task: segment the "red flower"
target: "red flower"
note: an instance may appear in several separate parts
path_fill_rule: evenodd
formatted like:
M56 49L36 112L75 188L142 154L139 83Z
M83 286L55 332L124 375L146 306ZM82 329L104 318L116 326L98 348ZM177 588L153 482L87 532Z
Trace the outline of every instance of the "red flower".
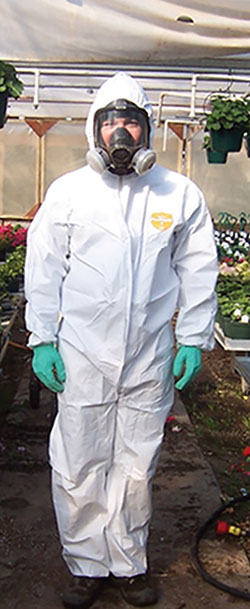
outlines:
M247 446L242 452L243 455L247 457L248 456L250 456L250 446Z
M11 240L12 247L16 247L20 245L26 245L27 235L27 228L20 227L20 228L13 233Z

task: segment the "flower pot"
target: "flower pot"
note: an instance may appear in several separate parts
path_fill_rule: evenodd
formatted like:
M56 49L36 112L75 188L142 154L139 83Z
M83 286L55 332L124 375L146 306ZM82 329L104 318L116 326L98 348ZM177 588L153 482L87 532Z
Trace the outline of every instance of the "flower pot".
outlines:
M5 92L1 93L0 94L0 128L3 128L5 123L6 113L7 108L8 94Z
M229 129L222 128L216 131L216 130L211 129L210 134L213 151L214 150L225 152L236 152L240 151L245 127L236 126Z
M223 330L225 336L235 339L244 340L250 339L250 323L245 323L229 320L231 319L224 318L223 321L223 326L222 330Z
M211 150L207 149L206 151L208 164L209 163L212 164L225 164L227 159L227 152L219 151L215 150Z
M247 158L248 156L250 159L250 134L248 134L245 139L245 146L247 154Z

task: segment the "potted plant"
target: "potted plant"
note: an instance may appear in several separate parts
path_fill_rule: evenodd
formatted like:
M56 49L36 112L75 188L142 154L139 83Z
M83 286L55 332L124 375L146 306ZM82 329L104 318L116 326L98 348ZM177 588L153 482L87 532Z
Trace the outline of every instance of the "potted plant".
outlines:
M225 164L227 159L227 152L220 151L214 150L212 148L211 138L208 134L204 136L204 137L202 145L202 148L206 150L207 159L208 163Z
M247 154L247 157L250 157L250 131L245 134L244 142L245 140L245 146Z
M6 296L7 293L6 284L5 280L0 276L0 307L2 301Z
M0 262L5 261L8 254L12 252L15 248L21 245L26 247L27 233L27 228L21 226L17 224L18 225L12 226L10 223L5 225L0 226Z
M219 94L215 94L210 97L211 111L206 120L206 125L205 129L209 131L211 138L212 148L215 150L230 152L236 152L240 150L244 132L248 130L250 122L250 101L249 97L236 97L231 95Z
M236 339L250 339L250 265L247 259L231 266L226 263L220 264L220 272L217 284L218 309L217 320L225 336Z
M13 226L13 230L11 238L11 243L12 249L14 249L19 246L22 245L22 246L26 246L27 240L27 228L21 226L21 225L18 224Z
M5 261L6 257L6 256L12 249L13 228L11 224L7 224L7 225L0 226L0 261Z
M17 77L16 69L10 64L0 60L0 128L3 128L5 121L8 97L10 96L16 99L21 95L24 86L22 81Z
M250 233L243 230L236 230L235 227L225 228L221 225L220 231L215 227L214 235L217 248L218 259L220 264L220 273L223 270L223 275L227 273L230 268L230 274L238 274L235 265L244 261L250 258ZM227 212L225 212L226 216L227 216ZM225 267L224 271L222 267ZM243 266L238 268L244 268ZM219 212L223 214L224 212Z
M6 288L8 292L14 292L18 291L20 283L23 279L24 268L26 248L22 245L20 245L15 248L15 250L9 254L6 260L0 267L0 282L1 280L6 283Z

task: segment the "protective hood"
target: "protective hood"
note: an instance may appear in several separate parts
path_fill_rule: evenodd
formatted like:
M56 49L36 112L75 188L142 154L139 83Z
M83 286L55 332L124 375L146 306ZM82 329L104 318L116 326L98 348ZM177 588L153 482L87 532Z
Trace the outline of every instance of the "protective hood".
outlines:
M94 149L94 117L96 112L115 100L120 99L125 99L135 104L146 111L149 119L150 129L150 143L152 143L152 135L153 121L152 108L148 98L145 92L138 82L125 72L120 72L109 79L102 85L98 91L95 99L90 109L86 125L86 134L90 149Z

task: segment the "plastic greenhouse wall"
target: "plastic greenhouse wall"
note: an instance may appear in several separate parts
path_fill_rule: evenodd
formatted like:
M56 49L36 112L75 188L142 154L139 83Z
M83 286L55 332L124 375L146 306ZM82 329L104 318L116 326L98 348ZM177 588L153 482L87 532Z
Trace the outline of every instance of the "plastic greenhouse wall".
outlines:
M70 122L61 120L56 122L41 139L24 121L9 121L0 132L0 216L14 215L24 217L36 203L42 203L45 193L49 185L53 180L66 172L79 168L86 163L85 159L88 148L83 122L74 121ZM161 152L162 140L162 127L155 132L155 144L158 154L158 159L161 164L166 164L174 170L178 170L178 165L180 142L173 134L169 139L168 154Z
M83 121L75 121L59 120L40 138L24 120L9 120L0 132L0 216L15 215L21 218L31 210L34 205L42 202L47 188L54 179L68 171L78 168L85 164L87 145ZM241 211L249 212L250 161L243 146L241 152L229 154L226 165L208 165L206 158L206 154L202 147L203 131L197 132L188 145L185 162L183 164L182 141L169 129L167 144L167 149L164 153L162 149L163 135L163 127L155 129L154 148L156 149L159 163L176 171L185 173L195 181L204 193L214 220L219 212L225 210L237 216Z
M243 142L240 152L236 153L228 153L227 161L225 165L215 164L208 164L205 151L202 147L202 142L204 135L203 129L192 139L190 150L190 176L201 189L205 195L211 213L215 220L219 211L226 211L238 217L242 210L248 215L250 211L250 158L248 158Z

